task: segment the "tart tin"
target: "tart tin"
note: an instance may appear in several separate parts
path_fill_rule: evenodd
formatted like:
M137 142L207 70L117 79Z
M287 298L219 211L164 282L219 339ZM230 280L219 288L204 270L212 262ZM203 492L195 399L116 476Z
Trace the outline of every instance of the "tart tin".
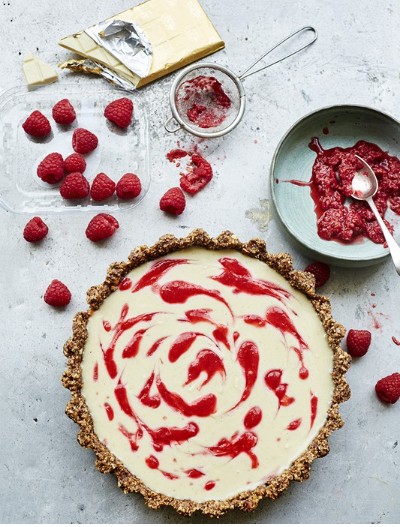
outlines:
M317 219L314 209L315 205L310 192L310 186L290 183L294 181L307 183L311 180L312 170L316 155L308 146L312 137L318 137L324 149L335 147L351 147L361 139L374 143L392 155L398 156L400 152L400 123L392 117L369 107L346 105L340 105L320 109L302 118L291 127L281 140L274 154L270 171L271 191L273 202L279 218L290 238L301 251L309 257L342 267L364 267L382 262L389 254L389 250L381 244L376 244L368 239L357 240L351 243L324 240L317 234ZM395 226L395 236L399 233L400 219L389 210L385 217Z
M2 138L2 148L0 154L0 207L10 212L35 214L42 213L80 212L105 213L128 209L137 205L144 197L150 185L149 154L148 113L141 96L134 94L134 115L131 123L127 129L122 129L107 120L103 114L105 106L110 102L122 96L113 89L95 89L93 84L68 85L59 83L45 86L33 91L29 91L23 87L11 89L0 96L0 134ZM59 193L60 184L50 185L42 181L36 174L37 166L46 155L53 152L60 152L64 158L73 153L72 142L73 130L78 127L86 128L97 135L99 142L98 146L93 152L84 156L87 164L84 174L90 184L98 172L104 172L117 183L124 173L133 172L141 178L142 192L136 200L120 200L115 196L103 202L94 202L89 197L83 200L64 200ZM44 139L33 138L25 133L22 127L23 123L33 110L40 110L49 120L53 131ZM58 125L52 118L52 108L60 99L68 98L76 110L77 119L69 126Z

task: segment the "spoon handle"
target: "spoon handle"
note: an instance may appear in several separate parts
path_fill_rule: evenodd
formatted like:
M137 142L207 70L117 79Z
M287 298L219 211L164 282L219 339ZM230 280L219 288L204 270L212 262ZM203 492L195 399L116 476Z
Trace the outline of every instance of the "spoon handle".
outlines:
M396 270L400 276L400 247L394 239L384 222L377 209L372 197L371 197L366 200L368 203L371 209L375 215L378 222L382 230L384 236L389 248Z

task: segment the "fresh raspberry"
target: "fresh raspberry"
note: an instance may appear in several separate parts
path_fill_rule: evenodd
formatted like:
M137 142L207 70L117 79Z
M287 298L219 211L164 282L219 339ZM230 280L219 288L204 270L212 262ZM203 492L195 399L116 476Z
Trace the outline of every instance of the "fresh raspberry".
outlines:
M211 180L213 176L211 164L198 154L192 154L191 158L191 162L188 166L188 172L180 177L180 187L187 193L194 194L203 189Z
M159 204L161 210L170 214L176 215L180 215L184 211L186 204L186 200L181 188L177 187L173 187L166 192L162 197Z
M83 128L75 128L72 139L72 144L73 148L77 153L82 154L86 154L92 151L97 148L98 143L98 139L96 135L89 131Z
M305 271L310 273L314 275L316 283L315 286L316 288L323 286L328 280L330 276L330 269L328 265L324 263L320 262L314 262L306 266Z
M52 114L53 118L58 124L67 125L71 124L76 118L76 113L72 105L68 99L63 99L56 103L52 110Z
M110 121L122 128L128 127L131 122L134 108L132 101L126 97L115 100L107 105L104 111L104 116Z
M102 201L111 197L114 193L116 186L115 182L108 177L105 173L98 173L94 179L90 191L90 195L94 201Z
M90 188L89 183L85 177L81 173L77 172L72 173L67 175L60 188L60 193L63 198L68 199L82 199L88 196Z
M92 218L87 227L85 232L88 239L94 242L107 238L113 235L119 227L118 221L112 216L104 213L100 213Z
M132 173L125 173L121 178L116 185L116 193L119 199L134 199L140 194L142 189L140 180L138 176Z
M396 403L400 396L400 373L395 373L383 378L376 383L375 388L376 393L378 397L381 401L385 403L392 404Z
M40 162L37 168L37 173L38 177L47 183L53 184L58 182L62 180L64 176L64 162L61 154L57 153L50 153Z
M357 330L351 329L348 333L346 338L347 350L350 355L354 357L360 357L366 354L369 348L371 341L371 335L370 331L366 330Z
M43 239L47 235L48 231L48 227L41 218L36 216L31 219L25 226L23 233L24 239L29 242L37 242Z
M28 117L22 125L25 132L30 135L36 137L44 137L48 135L51 131L51 126L49 120L39 111L35 109Z
M74 172L78 172L82 173L85 171L86 167L86 162L84 158L79 154L78 153L74 153L65 158L64 163L64 169L66 174L68 174Z
M71 299L71 294L67 286L60 281L56 279L51 282L46 291L44 297L45 302L50 305L59 307L68 305Z

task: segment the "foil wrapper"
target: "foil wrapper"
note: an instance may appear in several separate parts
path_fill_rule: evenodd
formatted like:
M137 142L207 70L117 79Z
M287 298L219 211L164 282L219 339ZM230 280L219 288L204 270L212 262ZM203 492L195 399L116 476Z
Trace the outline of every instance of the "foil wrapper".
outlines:
M135 85L119 76L110 69L90 59L71 59L57 66L61 69L68 69L74 72L85 73L89 73L101 76L116 87L129 92L134 92L136 89Z
M149 73L152 62L152 46L145 34L138 24L131 21L115 19L113 20L105 20L85 30L86 33L98 44L104 48L120 60L126 67L140 78L145 77Z

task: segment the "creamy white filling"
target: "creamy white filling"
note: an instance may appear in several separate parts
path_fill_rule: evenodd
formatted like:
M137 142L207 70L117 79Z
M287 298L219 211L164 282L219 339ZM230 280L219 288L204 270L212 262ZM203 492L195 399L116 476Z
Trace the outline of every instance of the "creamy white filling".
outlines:
M224 500L242 491L252 489L281 473L307 448L325 422L333 391L332 372L333 354L320 320L307 297L290 286L285 279L262 262L233 251L210 251L203 249L190 249L165 256L167 260L188 259L187 263L173 266L152 285L133 292L131 288L114 292L90 318L82 365L83 383L82 391L93 418L95 431L99 438L130 472L139 478L152 490L180 499L191 499L198 502L209 500ZM224 271L220 258L235 259L250 272L252 278L271 282L288 293L288 298L279 293L278 297L240 292L213 279ZM161 298L159 288L168 283L177 280L200 286L208 291L217 291L222 301L207 294L196 294L182 303L168 303ZM188 415L176 410L157 384L157 378L170 393L176 394L188 405L210 394L215 396L216 411L207 416ZM256 378L246 399L240 402L246 387L246 373L237 354L244 342L255 344L259 358ZM105 356L118 330L117 324L124 304L127 310L125 321L146 313L158 313L120 333L112 355L117 374L106 368ZM194 422L198 432L181 442L172 441L159 447L151 432L162 427L183 429ZM270 323L258 326L246 322L246 315L257 315L262 322L273 308L287 315L296 332L282 330ZM188 383L188 372L204 349L209 350L217 369L207 383L207 371L202 371L196 379ZM190 332L198 334L186 351L172 363L169 357L171 347L179 335ZM154 379L148 396L159 399L159 407L151 407L138 397L153 374ZM188 310L208 309L211 321L190 322L185 315ZM134 286L154 265L153 261L133 270L128 276ZM245 428L245 415L254 407L261 409L262 417L258 424ZM277 392L264 380L271 370L282 371ZM133 356L124 359L124 351L135 333L140 343ZM227 327L227 339L230 349L212 333L218 325ZM309 371L307 379L299 376L302 366ZM243 445L246 437L252 448L239 448L236 442ZM150 355L146 354L158 340L160 346ZM300 349L302 342L303 365L295 348ZM126 397L128 406L123 409L122 392ZM313 416L312 404L317 398L317 405ZM281 397L286 384L286 399ZM230 306L232 315L224 302Z

